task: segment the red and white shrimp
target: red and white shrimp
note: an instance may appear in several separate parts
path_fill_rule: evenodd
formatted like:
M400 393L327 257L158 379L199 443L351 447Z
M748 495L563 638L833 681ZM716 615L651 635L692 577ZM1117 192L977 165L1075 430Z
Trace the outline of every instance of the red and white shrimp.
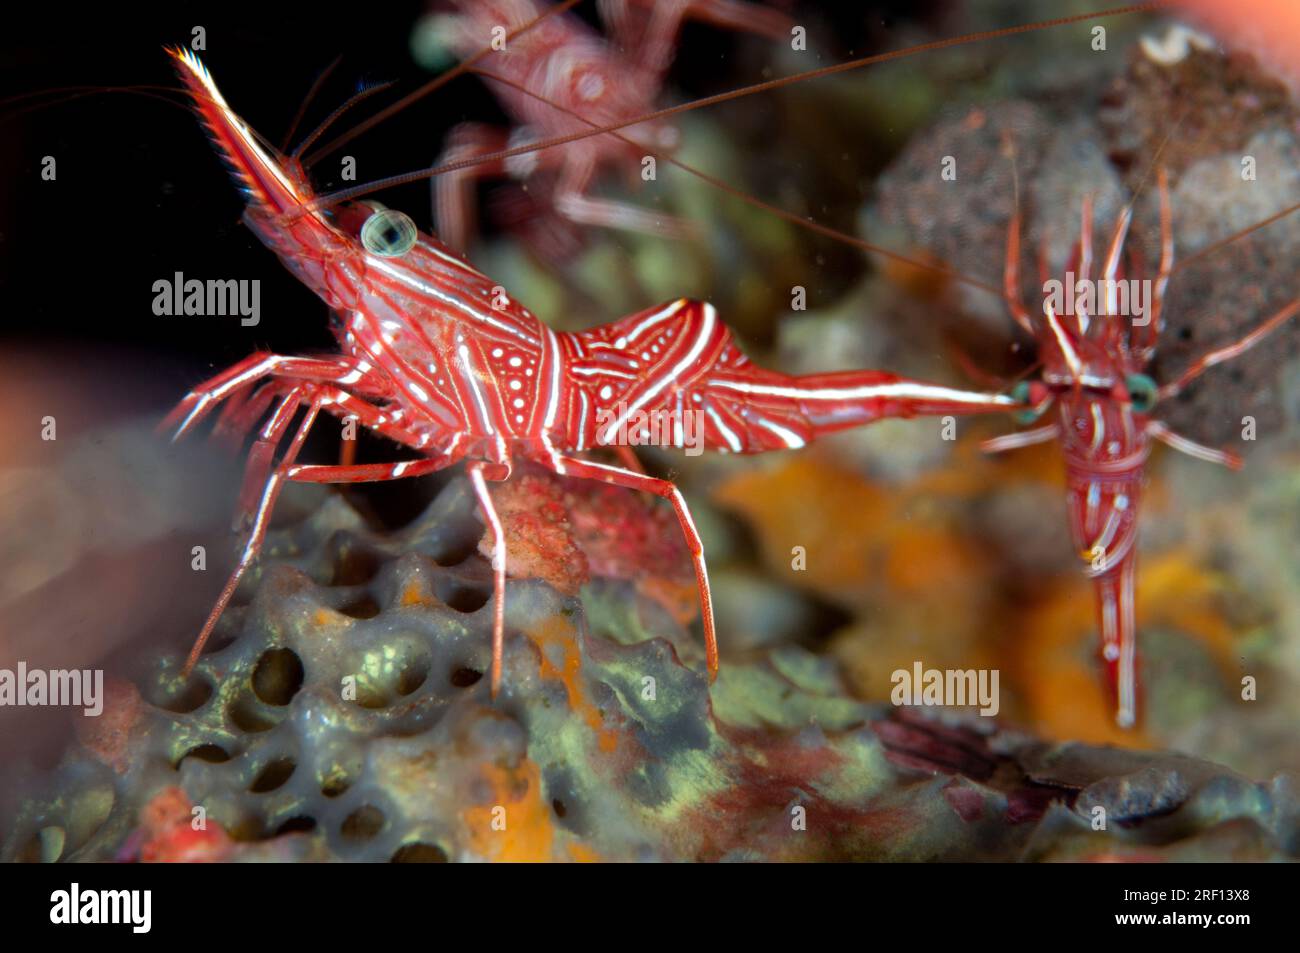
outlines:
M682 494L669 481L579 455L609 446L630 457L626 432L639 426L637 415L698 413L706 449L745 454L797 447L824 434L890 417L1013 411L1025 405L1008 395L965 391L870 370L795 376L756 367L745 357L711 305L681 298L582 333L557 333L435 237L420 234L406 215L362 202L327 210L312 190L298 160L275 155L229 107L204 66L188 49L172 52L196 108L248 198L245 222L294 274L334 310L340 354L322 359L257 353L191 391L163 424L185 434L224 402L216 428L228 437L241 437L263 420L248 461L241 498L249 539L185 663L187 672L262 545L271 510L286 481L334 483L389 480L433 473L462 460L494 540L494 589L491 690L499 691L503 655L506 542L486 483L507 479L516 454L566 475L649 492L671 501L695 563L710 678L716 675L719 658L702 544ZM419 454L419 459L392 463L313 465L296 460L319 413L348 417ZM672 441L682 447L680 427Z
M1233 452L1206 447L1175 433L1153 416L1158 402L1178 394L1207 369L1244 353L1300 310L1300 298L1290 302L1241 339L1200 357L1177 379L1161 387L1146 373L1158 345L1165 292L1175 263L1167 173L1158 170L1161 229L1160 266L1151 288L1151 311L1135 319L1119 313L1119 282L1124 281L1123 253L1132 213L1131 203L1118 216L1101 267L1093 312L1073 301L1072 314L1057 314L1051 301L1045 301L1041 315L1031 315L1019 297L1020 215L1012 215L1004 274L1004 297L1017 324L1036 339L1041 373L1036 380L1021 382L1014 393L1033 407L1019 416L1034 420L1056 403L1055 420L1036 428L985 442L986 450L1000 451L1053 440L1059 441L1066 466L1068 510L1072 540L1094 583L1103 662L1118 724L1128 728L1136 723L1138 700L1136 606L1135 590L1139 501L1145 465L1153 439L1195 457L1239 469L1241 461ZM1066 269L1078 276L1077 287L1089 287L1093 263L1091 202L1084 199L1080 238Z

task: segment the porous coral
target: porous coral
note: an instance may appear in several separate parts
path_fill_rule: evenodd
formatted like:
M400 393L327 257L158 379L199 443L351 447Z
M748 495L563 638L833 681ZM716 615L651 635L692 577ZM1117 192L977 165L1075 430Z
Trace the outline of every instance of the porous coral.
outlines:
M697 641L667 607L633 580L602 577L569 594L542 580L515 578L508 587L505 686L495 702L487 691L490 571L476 550L483 533L467 483L454 479L415 522L398 531L371 530L343 497L334 496L300 524L275 532L248 604L232 607L190 681L179 678L177 658L146 659L137 683L115 682L102 721L83 731L55 770L32 778L4 814L4 860L652 860L1280 858L1297 852L1299 811L1293 779L1254 783L1218 766L1185 757L1043 743L975 715L932 715L860 702L846 692L834 663L788 645L725 661L718 683L708 686ZM567 508L585 511L591 499L578 492L553 514L545 540L570 552ZM602 499L603 512L646 516L643 504ZM550 484L536 483L540 499L556 500ZM510 566L528 575L528 560Z

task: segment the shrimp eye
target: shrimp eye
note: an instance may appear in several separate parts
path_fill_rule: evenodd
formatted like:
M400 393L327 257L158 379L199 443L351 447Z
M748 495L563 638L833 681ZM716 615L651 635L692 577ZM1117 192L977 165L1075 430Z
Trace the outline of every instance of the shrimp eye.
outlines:
M1019 423L1025 425L1031 424L1041 417L1048 407L1047 401L1038 406L1031 406L1027 409L1015 412L1012 417ZM1020 381L1013 387L1010 396L1020 404L1033 404L1034 396L1031 381Z
M418 238L418 230L410 217L397 210L382 208L367 218L361 229L360 238L363 245L369 252L382 257L400 257L406 254L415 244Z
M1126 378L1125 383L1134 411L1141 413L1148 413L1155 405L1158 398L1158 387L1152 378L1144 374L1132 374Z

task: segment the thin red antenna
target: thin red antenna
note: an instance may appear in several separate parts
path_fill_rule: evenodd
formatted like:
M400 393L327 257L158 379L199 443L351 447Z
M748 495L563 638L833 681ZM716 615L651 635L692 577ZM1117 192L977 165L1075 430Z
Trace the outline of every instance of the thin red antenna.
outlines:
M314 154L303 160L305 165L310 166L321 157L331 152L382 122L407 106L440 88L455 78L463 74L481 60L495 51L492 46L486 46L474 55L397 101L318 149ZM525 33L548 18L564 13L576 5L580 0L563 0L512 32L506 34L505 41L509 41Z
M1254 232L1262 229L1300 210L1300 202L1286 208L1262 220L1236 232L1218 241L1205 246L1184 258L1169 271L1171 276L1193 262Z
M342 60L342 55L339 55L318 75L309 88L286 132L279 150L282 154L288 150L294 134L303 119L308 108L326 81Z
M292 156L296 158L333 124L340 117L355 105L377 93L392 87L393 81L388 81L363 89L352 96L338 107L292 151Z
M189 103L173 97L185 92L173 86L165 86L154 84L139 84L128 86L100 86L84 85L60 87L37 90L0 99L0 109L25 101L25 106L0 117L0 122L7 122L31 112L91 96L109 93L134 93L147 98L156 99L190 113ZM31 102L39 97L62 94L62 97L41 102Z

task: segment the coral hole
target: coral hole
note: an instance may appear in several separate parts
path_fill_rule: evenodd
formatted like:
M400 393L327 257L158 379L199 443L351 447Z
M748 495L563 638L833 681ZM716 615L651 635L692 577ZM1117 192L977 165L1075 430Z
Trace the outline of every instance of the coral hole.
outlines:
M176 766L178 770L185 759L192 758L209 763L217 764L226 762L230 760L230 754L218 745L209 743L200 745L188 750L178 759Z
M269 705L286 706L301 687L304 679L304 668L297 654L287 648L269 649L259 658L252 676L252 686L256 696Z
M439 599L450 608L463 613L472 613L483 607L491 597L491 585L479 585L459 580L442 578L435 581L435 591Z
M397 850L389 860L394 863L446 863L449 859L445 851L438 846L419 842L404 845Z
M379 809L370 805L363 805L346 817L341 825L340 832L346 838L360 840L373 838L381 831L386 821L385 816Z
M477 683L482 677L484 673L469 667L461 666L453 669L449 676L449 680L452 686L460 688L467 688Z
M276 790L285 784L296 770L296 762L291 758L280 758L269 763L262 769L249 787L251 793L265 793Z

